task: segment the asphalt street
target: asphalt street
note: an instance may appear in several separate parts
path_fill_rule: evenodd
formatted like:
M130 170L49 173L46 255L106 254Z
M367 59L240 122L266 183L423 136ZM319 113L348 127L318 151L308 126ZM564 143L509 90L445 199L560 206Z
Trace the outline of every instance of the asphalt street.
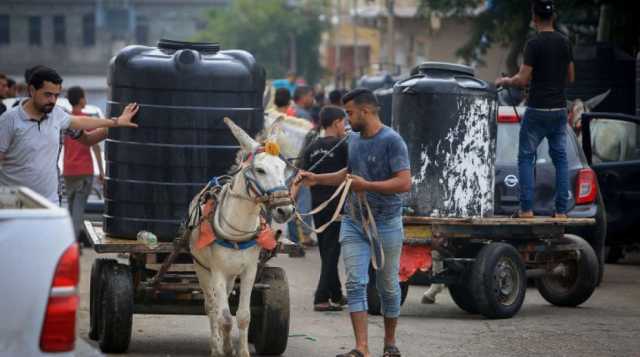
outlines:
M579 308L560 308L548 304L534 288L529 288L523 308L515 318L500 320L488 320L480 316L466 314L454 304L446 291L439 295L435 305L421 305L420 299L425 287L411 286L407 300L403 307L397 334L399 347L406 357L444 356L640 356L640 257L632 257L620 264L607 266L603 283L589 300ZM352 332L347 312L313 312L312 297L318 279L320 262L317 248L310 248L305 258L292 258L282 255L271 261L271 265L284 266L288 275L291 299L291 328L286 357L328 357L350 350L353 346ZM209 327L207 317L201 316L134 315L132 342L127 356L208 356ZM93 346L98 345L87 338L89 322L89 280L91 264L96 255L92 250L84 249L82 258L81 307L79 314L79 336L83 341L77 355L92 355L85 342ZM370 345L374 356L382 356L383 323L381 317L371 317L369 321Z

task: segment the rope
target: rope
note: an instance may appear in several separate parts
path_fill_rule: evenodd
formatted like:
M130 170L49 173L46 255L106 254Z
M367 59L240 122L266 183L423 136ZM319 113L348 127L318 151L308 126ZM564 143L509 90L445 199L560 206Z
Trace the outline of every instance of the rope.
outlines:
M314 209L309 212L304 214L300 214L297 209L295 212L296 217L301 223L309 229L313 231L317 234L324 232L330 225L336 221L339 216L341 212L351 187L352 179L348 176L340 185L328 200L324 202ZM340 193L342 192L340 199L331 219L319 228L315 228L309 225L303 220L303 216L307 216L316 214L326 208Z

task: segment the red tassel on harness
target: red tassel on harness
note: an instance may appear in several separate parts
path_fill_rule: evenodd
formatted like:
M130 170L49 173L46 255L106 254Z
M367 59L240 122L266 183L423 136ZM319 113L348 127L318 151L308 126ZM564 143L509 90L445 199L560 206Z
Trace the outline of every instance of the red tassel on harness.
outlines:
M256 240L257 244L261 247L266 250L273 250L276 246L275 233L268 224L263 224L262 229Z
M199 226L199 237L195 245L196 249L201 249L206 247L210 245L214 242L216 238L211 223L209 219L211 217L215 207L215 202L213 199L209 199L201 206L202 216L203 218Z
M403 245L400 262L400 269L399 273L400 277L400 281L407 281L417 270L426 271L431 268L432 262L431 251L431 247L427 246L415 246Z

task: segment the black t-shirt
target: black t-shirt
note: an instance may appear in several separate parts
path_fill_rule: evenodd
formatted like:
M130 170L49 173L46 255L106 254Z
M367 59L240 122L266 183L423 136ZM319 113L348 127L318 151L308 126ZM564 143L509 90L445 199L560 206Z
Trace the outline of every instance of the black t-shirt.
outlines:
M562 108L566 107L565 91L568 75L568 66L573 60L572 50L571 45L567 37L560 33L555 32L541 32L537 34L528 41L524 53L524 64L531 66L533 68L529 94L528 107L545 109L554 108Z
M307 170L319 160L339 142L341 138L332 137L323 137L318 139L307 148L303 156L302 169ZM348 147L345 140L317 166L313 170L314 173L330 173L338 171L346 167L348 158ZM312 200L313 207L316 207L320 204L329 199L337 187L323 186L318 185L311 188ZM337 202L337 198L330 206L325 209L327 212L334 213Z

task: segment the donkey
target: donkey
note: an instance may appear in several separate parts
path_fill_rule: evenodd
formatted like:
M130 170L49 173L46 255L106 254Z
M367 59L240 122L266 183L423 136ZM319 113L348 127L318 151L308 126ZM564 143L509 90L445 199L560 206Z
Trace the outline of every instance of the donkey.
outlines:
M603 119L598 119L591 122L591 143L594 162L623 161L633 154L633 150L636 146L636 126L633 124L615 120ZM605 92L585 101L577 99L569 103L569 117L570 125L576 134L579 143L582 145L582 134L581 117L583 113L590 112L603 101L611 93L610 89Z
M191 231L189 238L190 250L195 262L195 270L205 298L205 307L210 321L211 333L211 356L232 356L234 353L231 339L232 317L228 303L228 297L233 290L236 278L240 277L240 293L236 319L240 334L238 356L249 357L248 336L248 329L250 322L250 299L256 275L261 246L254 244L263 222L262 211L267 212L277 223L284 223L292 217L294 209L286 183L285 174L286 165L280 156L268 151L264 152L262 146L229 119L225 117L225 121L244 152L249 153L249 158L239 164L238 171L220 191L215 211L205 219L212 226L215 239L212 243L203 247L197 245L200 237L198 228ZM190 204L189 212L193 212L201 203L199 194Z

